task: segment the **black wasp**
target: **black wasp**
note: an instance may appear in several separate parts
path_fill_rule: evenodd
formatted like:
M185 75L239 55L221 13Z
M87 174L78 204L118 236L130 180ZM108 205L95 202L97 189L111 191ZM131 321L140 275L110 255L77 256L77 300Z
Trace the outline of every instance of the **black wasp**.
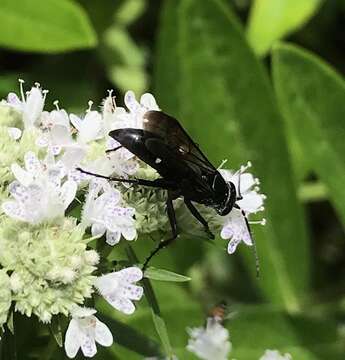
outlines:
M160 111L147 111L143 117L143 129L131 128L122 128L111 131L109 135L122 145L109 151L115 151L122 147L128 150L157 171L161 177L153 181L142 179L124 179L93 174L82 169L78 169L87 174L105 178L112 181L118 181L159 188L167 190L167 197L166 208L173 235L168 239L161 241L157 247L144 262L144 269L155 254L174 240L178 235L178 231L173 203L174 199L181 197L193 216L204 226L206 232L210 238L214 238L206 221L193 204L193 202L214 208L217 213L222 216L227 215L234 207L239 209L236 201L242 199L240 191L237 192L234 183L225 181L219 172L210 162L176 119ZM249 225L243 210L242 212L249 231Z

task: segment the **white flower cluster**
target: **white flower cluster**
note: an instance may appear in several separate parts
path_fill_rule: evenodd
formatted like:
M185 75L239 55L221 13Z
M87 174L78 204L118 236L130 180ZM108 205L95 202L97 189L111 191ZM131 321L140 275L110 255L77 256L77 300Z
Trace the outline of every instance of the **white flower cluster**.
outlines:
M110 131L121 128L143 128L144 114L150 110L160 110L151 94L144 94L138 103L132 91L126 93L124 99L125 107L117 107L111 90L103 103L102 111L93 110L91 101L84 115L69 114L54 101L56 109L49 111L44 110L47 92L37 84L25 93L20 79L21 96L11 93L0 104L0 132L6 130L8 139L1 144L0 167L0 196L2 213L0 218L4 240L0 240L0 247L9 246L11 234L15 234L13 223L26 223L30 231L25 231L25 243L30 248L38 247L30 256L34 257L42 251L37 244L43 233L51 236L56 240L44 238L50 261L54 264L54 254L59 257L61 269L57 266L46 275L44 262L36 272L18 258L18 264L6 258L7 252L0 248L0 268L18 278L20 273L31 285L36 282L65 292L66 296L59 309L53 304L45 310L40 321L49 322L52 316L58 314L69 314L72 318L66 334L65 346L68 357L74 357L80 348L87 358L96 354L96 342L104 346L112 345L113 339L108 328L95 317L96 310L79 307L95 289L116 309L126 314L132 314L135 309L132 300L140 300L143 294L143 288L134 284L142 279L144 273L138 268L133 266L96 277L93 273L99 260L99 255L92 249L94 259L90 262L85 232L90 230L94 239L103 237L110 246L118 244L120 240L135 241L140 233L167 230L166 214L161 210L165 207L164 190L156 189L142 190L124 183L114 183L102 178L92 176L78 170L82 168L91 173L128 179L134 176L150 179L156 179L159 174L123 147L115 151L106 151L119 147L118 143L108 135ZM220 170L225 180L235 183L237 193L242 195L229 215L220 217L211 209L206 209L218 224L222 239L230 239L227 253L232 254L240 242L253 246L247 218L251 215L263 209L264 196L259 194L258 181L243 167L237 172ZM219 324L210 322L205 330L195 330L190 333L195 340L188 348L196 350L203 344L197 338L208 339L210 334L217 331L217 337L212 340L208 352L217 341L226 345L222 350L211 352L219 359L231 349L227 334ZM14 308L28 315L32 312L39 316L40 303L33 309L30 301L17 285L15 297L22 300L21 308ZM71 222L72 210L82 201L81 215ZM11 117L1 118L1 109L7 109ZM34 289L41 292L42 303L47 303L44 297L50 292ZM73 245L80 253L73 255L74 247L67 245L73 237ZM72 222L78 222L76 233L71 230ZM60 236L67 227L71 236ZM17 234L18 242L24 236ZM5 226L10 218L12 223ZM67 298L71 292L73 299ZM70 225L65 227L67 219Z
M129 111L115 106L112 94L105 100L102 113L91 110L91 102L85 116L81 117L68 113L56 104L56 109L50 112L43 110L47 92L38 84L25 94L21 80L21 100L15 93L10 93L5 101L1 101L0 108L13 110L13 121L0 118L1 129L6 127L10 141L3 146L4 155L0 156L1 167L7 167L6 177L1 178L2 204L1 230L5 237L11 237L13 225L9 229L9 220L33 227L16 238L12 237L11 241L21 241L21 235L33 250L24 262L16 263L10 250L2 248L0 260L3 276L12 271L8 289L1 326L6 320L12 293L15 309L28 315L33 312L44 322L50 322L52 316L60 312L72 317L65 336L65 348L68 357L75 357L80 347L85 357L90 357L96 354L96 342L104 346L109 346L114 342L109 328L95 317L96 310L78 306L85 301L82 296L94 292L87 286L93 277L91 286L117 310L127 314L135 312L134 300L140 300L143 294L143 288L134 284L143 278L143 272L137 267L133 266L98 276L90 276L100 259L95 250L84 250L87 239L80 237L89 226L93 237L100 237L106 233L107 244L114 245L123 237L127 240L136 240L135 209L126 204L119 190L106 181L100 181L76 171L76 167L81 166L106 175L113 173L125 177L135 174L139 162L124 148L108 157L104 151L117 145L107 135L109 131L122 126L139 126L144 112L157 107L152 96L148 94L144 95L140 104L136 102L133 93L128 92L125 101ZM42 236L51 236L48 241L49 260L55 255L62 259L66 258L69 267L58 267L58 258L55 267L48 272L42 270L42 266L30 269L32 287L25 289L27 295L22 295L26 263L35 262L35 245ZM70 237L60 235L70 222L68 209L87 188L78 231L72 233L79 252L71 255L68 250L72 249ZM35 281L39 284L45 281L46 286L62 283L60 294L62 303L40 312L36 308L42 309L52 295L49 288L38 297L38 290ZM29 132L33 141L25 142L24 158L13 152L13 147L24 139ZM77 269L84 269L85 282L76 280L77 276L83 276L83 272L77 274ZM28 297L28 303L43 301L34 308L28 306L24 296ZM9 246L10 242L1 241L0 247Z

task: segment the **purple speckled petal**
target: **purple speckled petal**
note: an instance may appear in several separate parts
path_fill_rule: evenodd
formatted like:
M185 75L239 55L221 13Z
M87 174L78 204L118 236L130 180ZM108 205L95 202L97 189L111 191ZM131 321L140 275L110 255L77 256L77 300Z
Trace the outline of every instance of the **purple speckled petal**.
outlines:
M110 231L108 230L106 234L106 240L107 244L111 245L112 246L117 245L115 244L119 243L121 236L121 232L119 231Z
M26 170L34 175L42 171L42 167L41 164L36 155L34 152L29 151L29 152L26 153L24 157L24 161Z
M233 254L235 252L238 245L241 241L242 240L236 239L235 238L230 241L229 241L228 245L228 249L227 250L229 254Z
M136 112L140 106L135 97L135 95L133 91L127 91L124 97L124 101L127 108L132 112Z
M143 273L141 269L137 267L133 266L134 267L131 267L123 269L118 272L117 273L121 279L122 281L126 281L131 283L136 282L142 279L143 277Z
M23 221L28 221L28 218L24 210L20 205L18 202L12 201L7 201L2 204L2 209L5 213L7 215L12 218L17 219Z

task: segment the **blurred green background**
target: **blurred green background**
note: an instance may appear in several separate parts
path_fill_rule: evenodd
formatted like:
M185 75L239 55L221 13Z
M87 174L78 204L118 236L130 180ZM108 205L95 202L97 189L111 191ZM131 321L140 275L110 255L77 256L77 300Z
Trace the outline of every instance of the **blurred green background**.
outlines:
M224 158L229 159L228 166L234 169L249 160L254 163L253 172L260 178L262 191L267 195L265 215L268 222L264 228L254 228L261 268L260 279L255 278L255 264L251 250L242 246L231 257L212 244L185 236L154 259L153 265L193 277L191 282L178 284L154 281L154 287L169 336L161 345L152 322L151 311L143 300L133 317L115 315L103 302L99 305L112 328L116 342L111 349L99 349L96 359L139 359L172 349L182 359L195 359L184 349L188 338L185 327L202 325L210 308L220 301L227 301L229 317L226 323L233 343L232 357L241 360L258 359L267 348L292 353L294 360L345 359L345 353L345 85L343 76L345 69L345 1L341 0L109 0L0 0L0 98L18 89L17 78L24 78L27 85L37 81L49 91L46 109L52 109L54 100L59 99L61 106L72 112L83 113L90 98L98 105L108 89L114 88L120 106L124 91L131 88L138 96L145 91L152 92L163 110L177 117L216 165ZM32 331L27 327L19 329L19 359L64 359L64 353L40 326L31 323ZM137 253L147 253L152 246L150 239L140 239L135 246Z

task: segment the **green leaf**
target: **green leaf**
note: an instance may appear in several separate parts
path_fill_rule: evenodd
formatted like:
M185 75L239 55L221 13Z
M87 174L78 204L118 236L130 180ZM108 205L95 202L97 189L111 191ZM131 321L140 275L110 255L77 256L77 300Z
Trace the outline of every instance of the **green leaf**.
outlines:
M329 197L345 225L345 164L344 160L345 148L344 138L345 134L345 124L343 120L345 116L345 82L332 68L310 53L291 45L282 44L275 47L273 53L273 73L275 86L279 101L285 116L287 131L296 138L308 158L313 170L327 187Z
M115 19L117 23L119 23L124 26L127 26L134 22L134 21L140 17L145 10L146 4L145 0L126 0L120 7L117 11L115 15Z
M302 210L298 202L283 131L283 122L277 108L267 75L246 42L243 33L236 20L222 1L212 0L199 1L193 0L184 1L167 1L162 14L155 75L156 93L162 109L176 116L186 128L216 166L225 158L231 159L231 168L235 169L249 159L254 163L253 173L261 179L262 190L267 196L265 216L268 220L266 227L254 227L254 231L261 263L261 277L256 283L271 302L284 306L291 311L299 310L301 298L305 295L309 285L309 259L308 244ZM255 268L252 254L248 254L248 265L254 276ZM238 251L247 253L242 246Z
M319 7L322 2L321 0L255 0L252 6L250 14L247 32L247 38L252 47L258 55L265 55L275 41L283 37L296 30L300 27L312 17Z
M49 326L51 334L55 340L58 346L61 347L63 346L63 338L61 326L60 317L58 316L54 316Z
M97 43L97 39L86 13L79 5L70 0L24 0L18 1L4 0L0 0L0 23L2 24L0 35L0 46L23 51L54 53L71 50L94 47Z
M152 280L164 281L173 282L184 282L192 280L190 279L192 278L162 269L158 269L153 267L149 267L145 272L144 276L151 279Z

